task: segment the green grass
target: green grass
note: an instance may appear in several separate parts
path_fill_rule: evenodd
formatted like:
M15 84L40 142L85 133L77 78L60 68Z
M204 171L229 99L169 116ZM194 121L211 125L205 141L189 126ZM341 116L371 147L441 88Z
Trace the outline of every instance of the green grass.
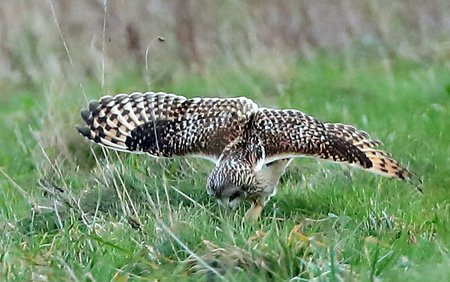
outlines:
M77 82L50 80L28 85L2 85L5 95L1 96L0 122L4 125L0 135L0 229L0 275L2 280L79 280L83 281L172 280L220 279L240 281L268 280L301 281L312 279L331 281L345 280L370 281L376 280L437 281L450 280L450 88L449 63L441 60L415 61L404 59L322 54L310 60L286 60L285 64L272 65L269 59L255 60L254 64L214 63L202 77L183 72L175 77L162 76L154 82L154 89L192 96L247 96L264 106L297 108L322 120L353 124L385 142L384 148L424 178L423 195L408 184L314 160L296 159L283 178L277 194L267 206L259 223L243 222L244 206L233 213L222 209L205 193L205 180L213 165L205 161L192 159L163 160L106 151L83 140L74 130L74 124L80 123L79 109L86 105ZM147 89L142 75L128 69L108 78L111 93L128 92ZM90 99L101 97L102 90L98 81L83 80L82 85Z

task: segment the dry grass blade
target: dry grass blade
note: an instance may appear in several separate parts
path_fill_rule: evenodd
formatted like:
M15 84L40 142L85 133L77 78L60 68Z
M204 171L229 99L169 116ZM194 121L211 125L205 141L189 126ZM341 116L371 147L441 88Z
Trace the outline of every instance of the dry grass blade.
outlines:
M238 269L243 271L252 270L259 270L267 273L269 277L276 275L272 270L268 269L267 262L264 258L256 257L247 251L236 246L232 246L220 247L210 241L204 240L203 243L206 249L205 253L201 256L197 255L188 257L184 262L189 273L205 274L206 275L210 274L212 269L224 275L229 271ZM206 263L207 267L204 267Z
M176 236L163 222L159 221L158 223L160 227L182 247L185 251L189 253L191 258L196 260L196 262L221 279L224 279L222 275L215 269L208 264L205 260L196 254L185 245L181 240L181 239Z

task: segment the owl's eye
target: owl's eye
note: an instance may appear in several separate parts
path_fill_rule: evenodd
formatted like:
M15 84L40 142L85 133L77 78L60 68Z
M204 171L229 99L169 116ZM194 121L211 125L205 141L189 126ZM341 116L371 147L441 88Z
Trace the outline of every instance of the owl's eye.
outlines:
M241 196L242 194L242 192L241 191L237 191L235 192L229 197L229 201L231 201Z

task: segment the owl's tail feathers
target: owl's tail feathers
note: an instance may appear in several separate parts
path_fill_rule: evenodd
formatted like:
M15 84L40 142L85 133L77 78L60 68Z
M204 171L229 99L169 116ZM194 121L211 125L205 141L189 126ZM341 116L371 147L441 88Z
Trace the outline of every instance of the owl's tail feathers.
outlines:
M141 114L137 112L134 100L142 97L141 93L134 96L120 95L114 97L106 96L97 101L90 101L88 109L81 110L81 116L85 123L85 126L75 126L80 134L89 140L109 148L117 150L131 152L126 143L127 137L131 136L131 132L140 124L144 122Z

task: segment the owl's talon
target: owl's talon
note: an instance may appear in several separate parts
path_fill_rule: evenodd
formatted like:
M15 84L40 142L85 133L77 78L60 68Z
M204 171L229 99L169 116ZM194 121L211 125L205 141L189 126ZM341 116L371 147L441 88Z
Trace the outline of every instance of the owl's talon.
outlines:
M256 221L260 218L262 211L263 207L264 206L257 202L253 202L251 207L249 209L245 214L245 218L250 221Z

